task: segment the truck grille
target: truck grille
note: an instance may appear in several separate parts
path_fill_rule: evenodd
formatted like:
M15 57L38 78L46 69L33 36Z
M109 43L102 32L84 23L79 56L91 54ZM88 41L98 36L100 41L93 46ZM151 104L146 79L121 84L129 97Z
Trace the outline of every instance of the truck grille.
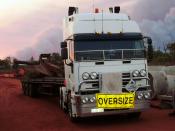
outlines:
M99 82L98 81L94 81L93 83L92 81L92 87L95 88L99 88Z
M131 74L129 73L122 73L122 84L124 88L130 81L131 79Z

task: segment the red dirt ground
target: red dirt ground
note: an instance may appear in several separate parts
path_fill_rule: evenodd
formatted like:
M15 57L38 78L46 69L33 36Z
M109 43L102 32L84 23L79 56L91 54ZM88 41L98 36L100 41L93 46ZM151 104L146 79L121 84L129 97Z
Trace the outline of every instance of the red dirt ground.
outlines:
M81 130L90 131L112 131L116 130L121 131L171 131L175 130L175 117L169 117L168 114L171 110L165 110L153 109L153 108L148 111L143 113L140 120L128 120L127 117L121 116L100 117L96 118L88 118L75 124L70 122L67 115L61 110L58 107L56 98L48 97L41 97L37 99L33 99L22 94L20 83L19 81L14 79L10 79L0 78L0 131L83 131Z

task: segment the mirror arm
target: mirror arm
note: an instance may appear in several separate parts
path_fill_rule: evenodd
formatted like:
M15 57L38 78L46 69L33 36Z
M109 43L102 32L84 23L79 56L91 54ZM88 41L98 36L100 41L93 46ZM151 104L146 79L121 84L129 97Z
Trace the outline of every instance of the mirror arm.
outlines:
M64 60L66 65L71 66L73 66L73 61L72 61L69 63L68 64L66 60Z

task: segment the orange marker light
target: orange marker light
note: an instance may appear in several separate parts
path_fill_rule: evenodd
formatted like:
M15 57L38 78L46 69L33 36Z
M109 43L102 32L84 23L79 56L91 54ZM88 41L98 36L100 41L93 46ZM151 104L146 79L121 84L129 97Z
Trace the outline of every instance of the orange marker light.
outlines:
M95 8L95 13L99 13L99 9L97 8Z

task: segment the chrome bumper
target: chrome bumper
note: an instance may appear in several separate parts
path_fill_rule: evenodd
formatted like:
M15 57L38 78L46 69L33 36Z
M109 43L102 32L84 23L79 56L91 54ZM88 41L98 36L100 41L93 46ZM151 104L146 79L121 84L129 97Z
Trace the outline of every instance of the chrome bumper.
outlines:
M77 108L77 112L76 116L79 117L84 117L99 116L111 115L120 114L124 114L138 112L142 112L150 108L150 101L144 101L140 102L136 102L135 104L135 108L131 109L118 109L108 110L104 110L104 112L93 113L92 114L91 109L96 109L96 107L95 103L93 104L88 104L82 105L78 107Z

